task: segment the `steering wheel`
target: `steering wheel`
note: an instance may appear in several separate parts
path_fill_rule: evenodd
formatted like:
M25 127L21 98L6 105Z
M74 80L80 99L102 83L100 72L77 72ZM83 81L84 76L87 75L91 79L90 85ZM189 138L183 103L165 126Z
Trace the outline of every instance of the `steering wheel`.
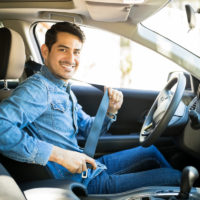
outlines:
M158 138L164 131L167 127L175 112L178 107L183 95L185 89L186 83L186 79L183 73L177 73L169 80L167 84L164 88L158 95L151 108L147 115L142 127L139 140L141 145L145 147L147 147L155 143L155 142ZM174 92L173 93L172 88L176 87Z

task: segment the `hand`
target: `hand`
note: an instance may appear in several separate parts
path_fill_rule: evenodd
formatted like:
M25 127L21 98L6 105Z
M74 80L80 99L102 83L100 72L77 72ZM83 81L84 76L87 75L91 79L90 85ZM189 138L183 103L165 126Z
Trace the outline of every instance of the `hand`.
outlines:
M96 163L94 159L82 153L81 153L74 151L66 150L56 146L54 146L52 152L50 156L49 161L53 161L61 165L66 168L72 173L82 173L83 171L87 171L87 168L86 163L90 163L93 167L93 169L96 169L97 166Z
M106 88L108 89L109 101L109 106L107 111L114 114L118 112L119 108L120 109L123 102L123 96L122 92L111 88Z

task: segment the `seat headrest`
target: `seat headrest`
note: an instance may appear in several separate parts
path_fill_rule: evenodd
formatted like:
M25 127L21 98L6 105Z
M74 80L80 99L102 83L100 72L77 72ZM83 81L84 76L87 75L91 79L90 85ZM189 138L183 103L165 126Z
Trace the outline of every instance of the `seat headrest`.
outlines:
M25 53L25 48L24 43L22 38L19 34L11 29L10 29L3 27L4 28L0 28L0 79L16 79L20 78L22 74L24 69L25 59L26 58Z

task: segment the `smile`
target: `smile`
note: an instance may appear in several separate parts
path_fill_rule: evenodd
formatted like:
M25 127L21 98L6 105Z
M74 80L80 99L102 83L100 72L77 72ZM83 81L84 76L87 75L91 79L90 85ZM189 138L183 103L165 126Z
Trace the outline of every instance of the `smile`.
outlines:
M61 65L66 71L71 72L75 67L75 65L67 65L61 64Z

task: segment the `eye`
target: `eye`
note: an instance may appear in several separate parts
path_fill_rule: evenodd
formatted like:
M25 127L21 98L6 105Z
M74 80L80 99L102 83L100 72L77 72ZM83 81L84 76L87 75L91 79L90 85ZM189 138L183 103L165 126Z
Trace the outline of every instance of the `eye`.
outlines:
M59 48L58 50L61 52L66 52L67 51L66 48Z
M76 55L80 55L80 51L75 51L74 54Z

